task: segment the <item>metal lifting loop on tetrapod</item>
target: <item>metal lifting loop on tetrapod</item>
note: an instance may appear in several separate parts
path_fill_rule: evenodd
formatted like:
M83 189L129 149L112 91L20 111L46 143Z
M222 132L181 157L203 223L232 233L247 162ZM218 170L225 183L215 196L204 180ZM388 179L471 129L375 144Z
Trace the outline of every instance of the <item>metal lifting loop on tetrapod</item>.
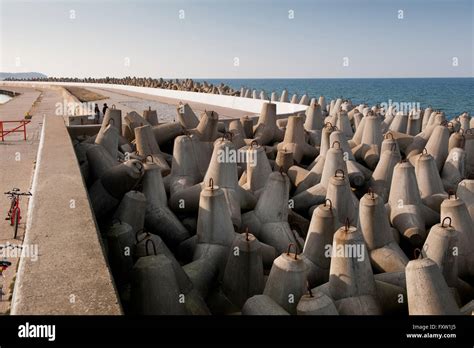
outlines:
M143 228L138 230L137 231L135 234L135 239L137 244L148 238L149 238L150 235L149 232L145 232ZM138 239L138 237L140 233L145 233L145 237L141 240Z
M324 207L325 205L325 207L329 205L329 208L331 211L332 209L332 201L329 199L325 199ZM329 201L329 204L328 203Z
M448 190L448 199L451 199L452 196L454 196L454 199L457 199L457 193L453 190L449 189L451 190Z
M442 221L441 225L444 229L446 227L445 225L445 221L448 220L449 220L448 228L449 227L451 227L452 220L451 217L445 217Z
M297 246L293 243L289 243L287 251L286 255L287 253L288 257L290 254L291 246L294 246L295 250L295 255L294 259L297 260L298 253Z
M340 169L338 169L335 171L335 175L333 176L338 177L338 174L341 174L341 176L344 180L345 179L345 175L344 170Z
M307 284L307 289L308 293L311 298L314 297L311 289L309 281L307 280L306 286Z
M345 223L345 230L346 232L349 231L350 227L350 222L349 218L346 218Z
M156 246L153 240L151 239L147 239L146 243L145 241L145 246L146 256L149 256L148 249L148 244L151 243L153 247L154 254L155 256L157 255Z
M421 259L423 258L421 249L419 248L415 248L413 252L414 254L414 258L417 259ZM418 256L417 254L418 252Z

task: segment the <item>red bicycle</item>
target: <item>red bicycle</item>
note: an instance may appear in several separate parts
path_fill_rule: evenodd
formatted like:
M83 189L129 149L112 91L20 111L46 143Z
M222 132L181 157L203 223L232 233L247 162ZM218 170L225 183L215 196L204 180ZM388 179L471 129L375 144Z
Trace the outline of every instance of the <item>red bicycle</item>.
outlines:
M16 239L19 225L21 220L21 215L20 200L20 196L32 196L31 192L23 193L19 191L21 190L17 188L13 188L12 191L4 192L4 194L9 196L11 203L10 209L7 216L4 220L10 220L10 225L13 226L14 232L14 239Z

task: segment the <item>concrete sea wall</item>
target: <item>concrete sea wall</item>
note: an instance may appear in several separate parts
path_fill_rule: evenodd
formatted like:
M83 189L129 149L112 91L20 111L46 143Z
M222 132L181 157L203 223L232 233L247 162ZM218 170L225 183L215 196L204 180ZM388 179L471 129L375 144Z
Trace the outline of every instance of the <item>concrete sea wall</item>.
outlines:
M120 315L122 311L109 269L103 253L102 246L84 184L70 138L62 117L54 116L45 116L34 177L25 237L23 247L33 249L37 247L38 257L21 257L12 303L12 313L17 315L40 314L85 315L89 314L104 315Z

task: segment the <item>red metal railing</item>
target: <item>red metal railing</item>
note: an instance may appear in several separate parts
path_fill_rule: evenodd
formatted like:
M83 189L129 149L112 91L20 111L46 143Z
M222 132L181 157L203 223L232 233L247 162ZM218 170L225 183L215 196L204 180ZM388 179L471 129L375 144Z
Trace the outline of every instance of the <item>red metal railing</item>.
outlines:
M1 141L4 141L5 136L6 136L11 133L23 133L25 141L27 138L26 125L32 121L26 120L21 120L19 121L0 121L0 137ZM5 124L7 123L20 123L20 125L10 129L5 129Z

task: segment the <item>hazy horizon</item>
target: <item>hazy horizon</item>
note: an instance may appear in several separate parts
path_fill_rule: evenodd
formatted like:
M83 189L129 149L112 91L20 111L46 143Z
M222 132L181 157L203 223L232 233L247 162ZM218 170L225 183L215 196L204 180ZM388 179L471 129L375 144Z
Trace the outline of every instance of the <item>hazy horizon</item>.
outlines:
M192 0L162 1L101 0L97 1L82 0L26 1L0 0L0 72L38 72L54 77L120 77L129 76L162 78L224 79L289 79L394 78L472 78L474 69L473 24L473 5L471 0L362 0L276 1L258 0L224 1L205 0L198 3Z

